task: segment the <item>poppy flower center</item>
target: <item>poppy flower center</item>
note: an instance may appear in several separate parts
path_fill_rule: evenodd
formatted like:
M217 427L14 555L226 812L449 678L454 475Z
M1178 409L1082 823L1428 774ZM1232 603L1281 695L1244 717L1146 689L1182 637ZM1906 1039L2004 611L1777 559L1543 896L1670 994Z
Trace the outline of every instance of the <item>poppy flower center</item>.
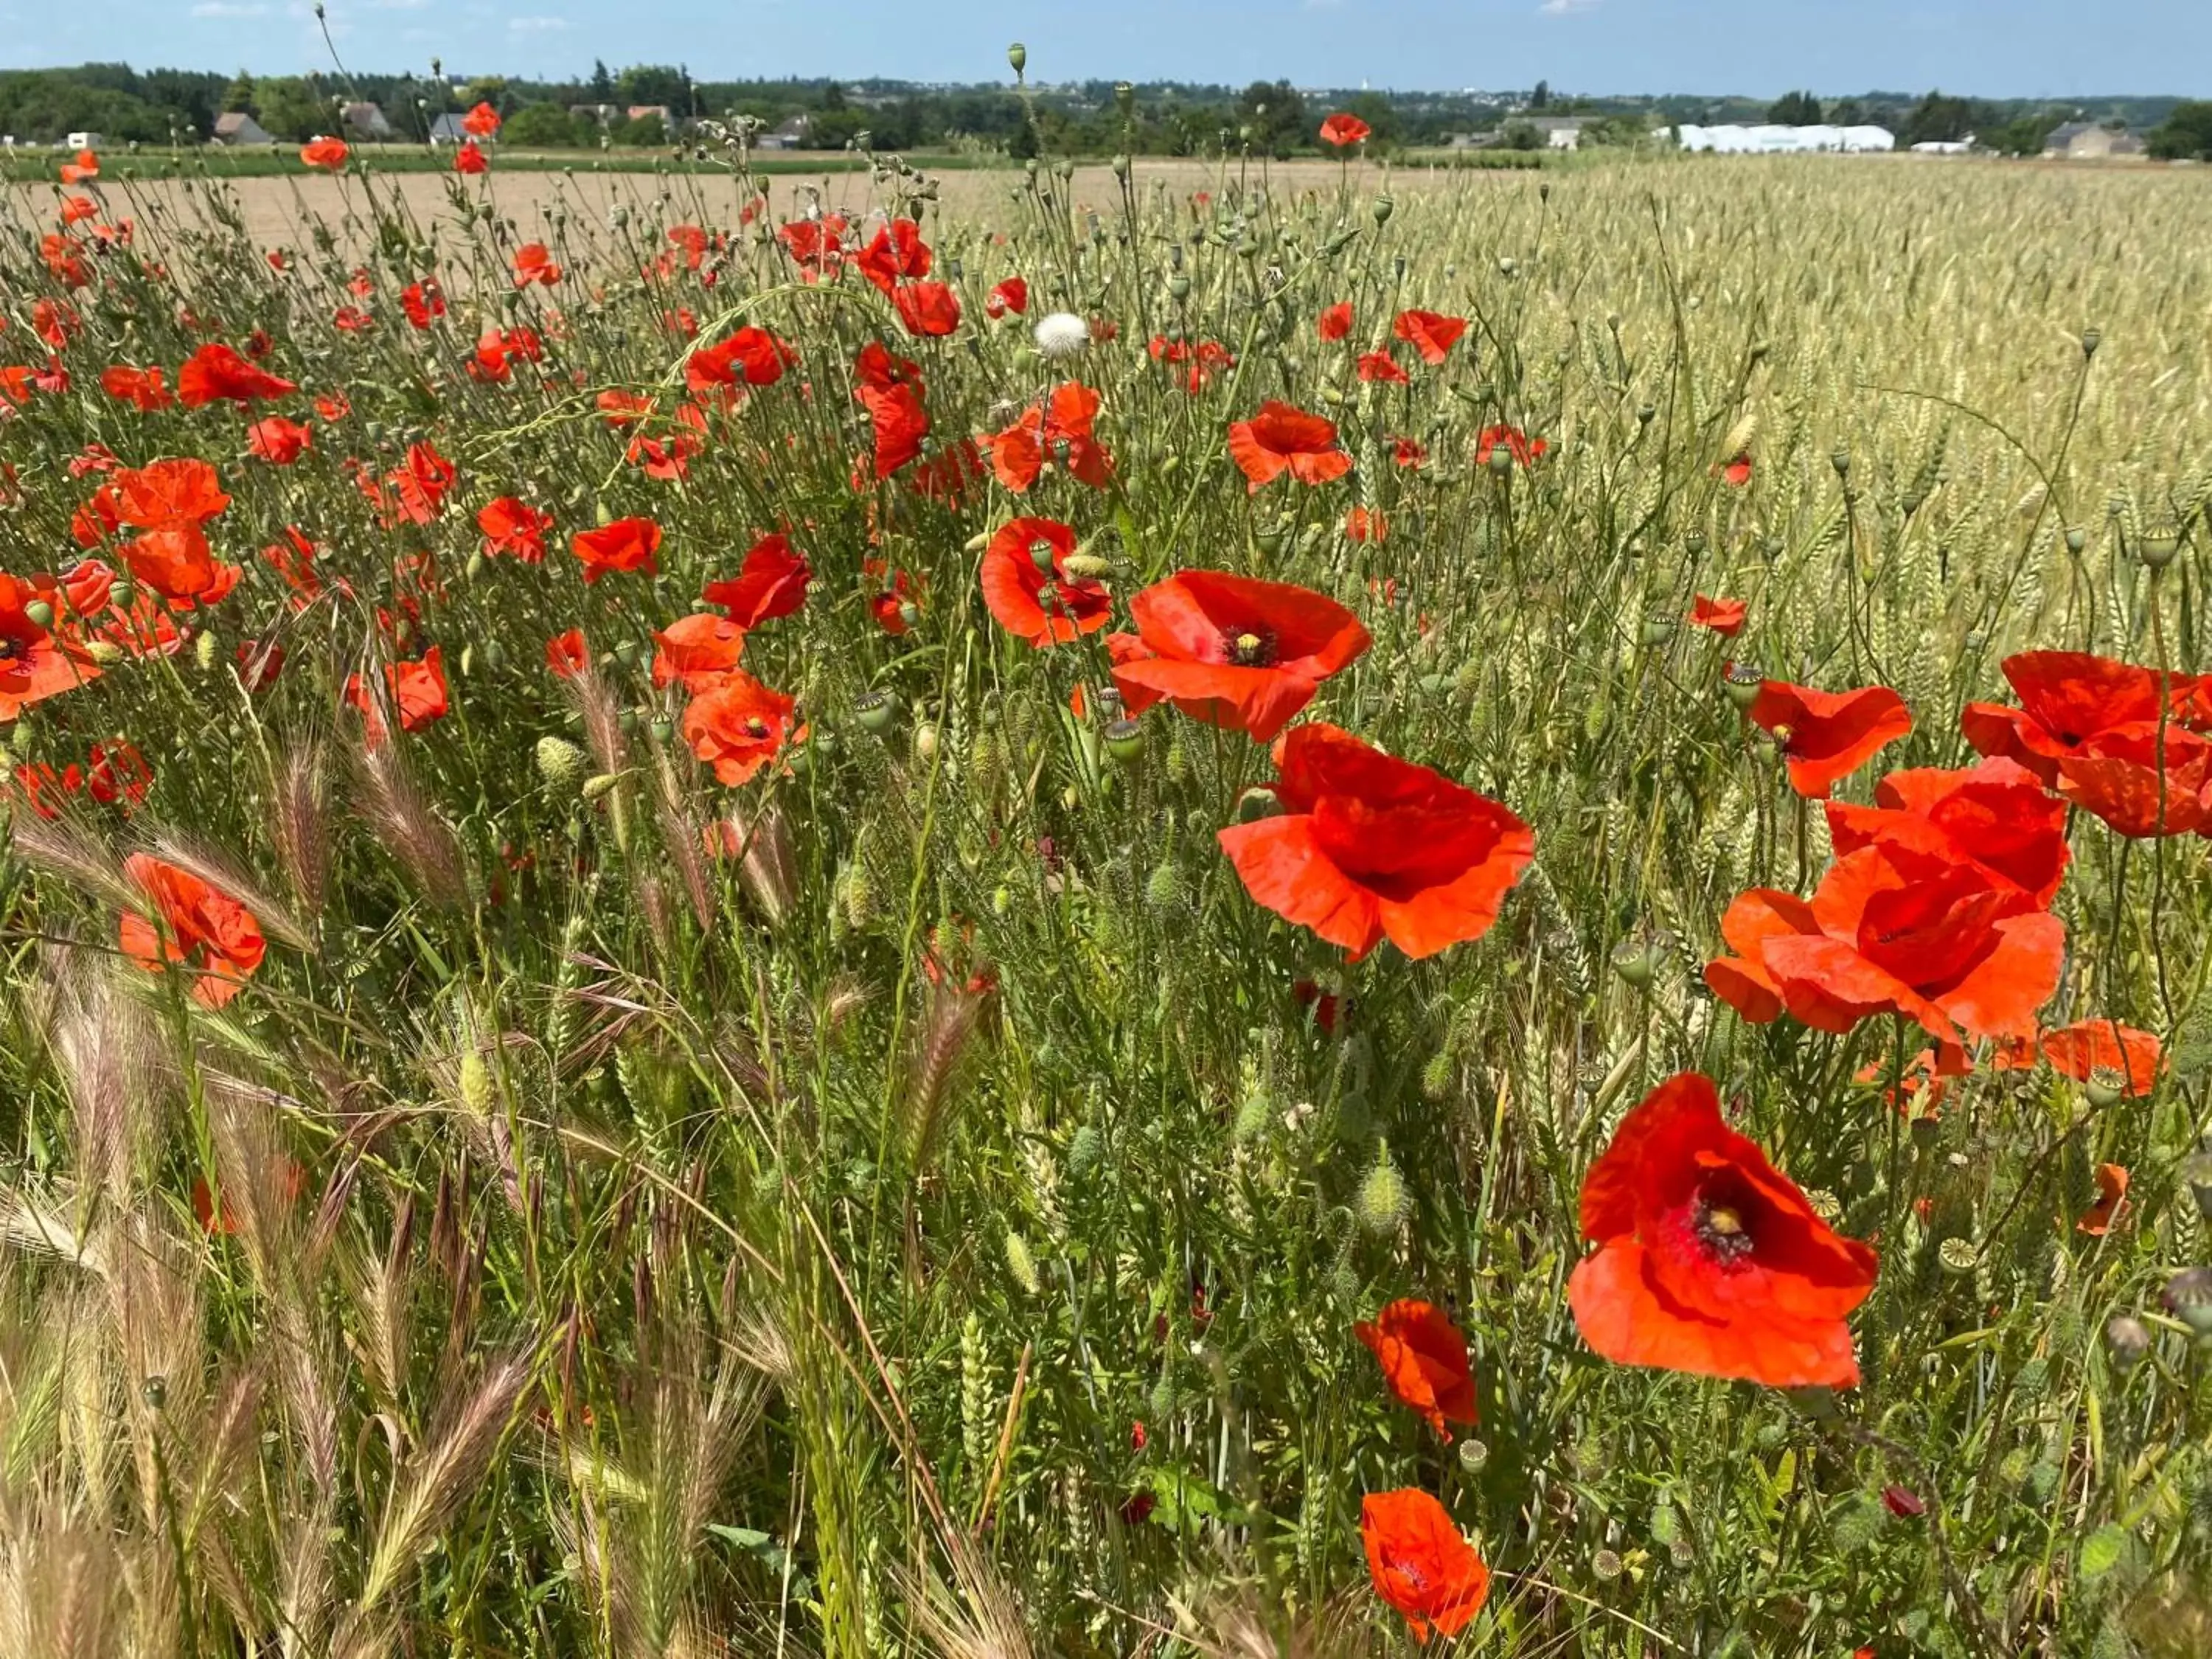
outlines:
M23 653L22 648L17 641L5 637L0 637L0 662L8 662L18 659Z
M767 723L759 716L752 716L744 720L744 729L750 737L756 740L764 740L770 735Z
M1240 667L1261 668L1273 666L1279 659L1276 637L1273 630L1255 628L1224 630L1222 641L1229 662Z
M1736 1207L1700 1198L1696 1205L1692 1225L1698 1239L1711 1256L1723 1266L1733 1266L1753 1253L1755 1243L1747 1229L1742 1212Z

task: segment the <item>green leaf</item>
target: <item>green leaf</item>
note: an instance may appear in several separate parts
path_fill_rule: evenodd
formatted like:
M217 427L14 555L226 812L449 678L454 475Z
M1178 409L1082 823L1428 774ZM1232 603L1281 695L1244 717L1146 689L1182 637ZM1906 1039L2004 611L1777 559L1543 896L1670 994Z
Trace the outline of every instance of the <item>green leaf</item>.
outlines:
M2118 1565L2129 1545L2129 1534L2121 1526L2108 1522L2096 1530L2084 1542L2080 1552L2079 1570L2083 1580L2094 1580L2103 1577Z

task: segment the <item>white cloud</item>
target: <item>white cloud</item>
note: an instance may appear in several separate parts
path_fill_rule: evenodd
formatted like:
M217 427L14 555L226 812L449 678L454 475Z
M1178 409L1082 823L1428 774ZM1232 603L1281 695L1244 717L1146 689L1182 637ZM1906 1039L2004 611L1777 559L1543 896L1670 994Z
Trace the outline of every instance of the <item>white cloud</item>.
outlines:
M270 9L264 3L240 3L235 0L202 0L191 7L190 14L194 19L212 20L226 20L253 18L265 15Z
M1543 0L1538 9L1540 15L1559 16L1595 9L1600 0Z
M509 31L515 33L547 33L565 31L571 27L568 19L554 16L519 16L509 19L507 25Z

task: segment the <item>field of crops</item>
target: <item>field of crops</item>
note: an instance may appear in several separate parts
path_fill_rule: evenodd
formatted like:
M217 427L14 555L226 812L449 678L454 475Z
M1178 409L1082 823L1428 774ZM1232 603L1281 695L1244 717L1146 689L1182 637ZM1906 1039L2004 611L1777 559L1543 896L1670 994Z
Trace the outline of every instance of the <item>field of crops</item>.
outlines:
M1823 159L1646 162L1407 185L1346 150L1342 166L991 173L964 198L891 163L838 196L745 176L514 204L496 167L425 196L326 151L327 206L254 222L218 183L141 190L76 167L0 234L0 1652L34 1656L1313 1656L1445 1650L1513 1656L2198 1655L2212 1648L2212 678L2203 633L2212 471L2212 198L2200 177Z

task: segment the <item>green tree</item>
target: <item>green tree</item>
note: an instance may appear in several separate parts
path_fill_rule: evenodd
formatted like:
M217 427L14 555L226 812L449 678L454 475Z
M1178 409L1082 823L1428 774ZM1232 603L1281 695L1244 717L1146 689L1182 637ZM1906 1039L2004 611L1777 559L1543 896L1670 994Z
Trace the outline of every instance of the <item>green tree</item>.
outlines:
M1771 124L1792 126L1818 125L1822 122L1822 106L1819 100L1808 91L1793 91L1786 94L1769 107L1766 118Z
M1504 149L1523 151L1534 151L1547 148L1547 141L1543 132L1531 123L1525 120L1515 120L1507 123L1500 132L1499 145Z
M1258 81L1248 87L1241 96L1238 107L1238 124L1250 129L1253 148L1277 156L1285 155L1291 148L1313 143L1303 96L1285 80L1271 83Z
M2177 105L2166 119L2147 136L2148 153L2155 158L2167 160L2212 160L2212 101L2188 100Z
M262 82L258 94L260 123L276 137L301 143L319 134L333 132L337 125L336 111L317 95L298 77L283 77Z
M510 146L533 148L557 148L572 146L577 142L575 125L568 109L556 102L543 101L524 106L507 118L501 135L502 141Z
M1971 100L1932 90L1923 98L1906 118L1900 138L1908 144L1927 142L1959 142L1974 135L1979 126L1990 125L1990 110Z
M589 87L592 101L600 104L610 104L615 101L617 91L615 81L603 60L595 60Z
M616 130L615 138L617 144L635 148L659 147L668 142L665 125L658 114L646 114L623 123Z
M221 101L219 112L240 112L258 116L256 83L253 77L241 68L224 92Z
M459 96L460 103L471 108L479 102L487 103L504 114L508 100L509 83L506 76L485 76L472 78Z
M1978 134L1978 142L2002 154L2016 156L2040 155L2051 132L2062 123L2062 116L2045 111L2023 114L1988 131Z
M617 80L617 100L629 105L665 105L674 111L688 106L689 88L687 79L678 67L664 65L635 65L622 70Z
M1840 126L1852 126L1869 124L1868 112L1860 100L1853 97L1840 100L1828 108L1827 122Z
M1543 111L1548 108L1551 100L1550 89L1547 80L1540 80L1536 84L1528 100L1528 108L1533 111Z

